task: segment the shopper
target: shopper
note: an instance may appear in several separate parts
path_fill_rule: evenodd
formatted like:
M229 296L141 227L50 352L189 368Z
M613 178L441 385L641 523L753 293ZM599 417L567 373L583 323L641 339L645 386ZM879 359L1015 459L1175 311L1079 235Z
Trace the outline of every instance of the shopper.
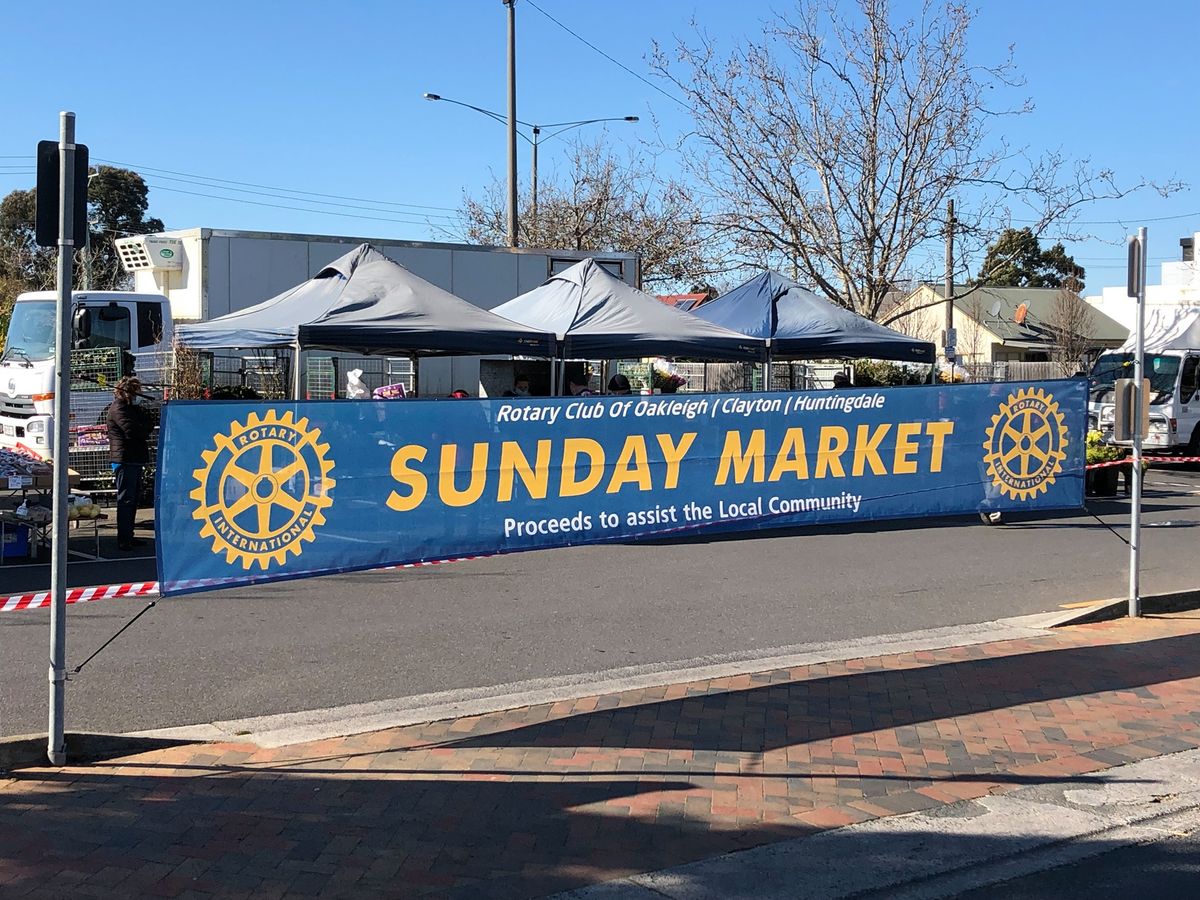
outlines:
M145 541L134 537L134 526L144 468L149 461L149 439L154 427L150 415L135 402L142 386L134 376L119 380L114 390L114 400L108 409L106 419L109 441L110 460L115 477L117 512L117 536L119 549L125 552L144 545Z
M616 373L610 379L608 385L608 392L612 395L629 395L632 391L631 385L627 377L622 373Z

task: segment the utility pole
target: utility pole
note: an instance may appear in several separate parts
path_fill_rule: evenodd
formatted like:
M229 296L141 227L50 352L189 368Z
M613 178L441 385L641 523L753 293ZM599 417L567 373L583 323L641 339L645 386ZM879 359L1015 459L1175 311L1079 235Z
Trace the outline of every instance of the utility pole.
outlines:
M953 370L956 354L956 344L954 328L954 316L953 293L954 289L953 256L953 248L955 223L954 200L950 198L947 202L947 215L945 229L945 271L944 292L946 304L944 353L951 370L951 381L953 381Z
M517 166L517 114L516 91L516 59L515 44L516 38L515 15L515 0L502 0L508 11L508 241L510 248L519 246L517 209L518 197Z

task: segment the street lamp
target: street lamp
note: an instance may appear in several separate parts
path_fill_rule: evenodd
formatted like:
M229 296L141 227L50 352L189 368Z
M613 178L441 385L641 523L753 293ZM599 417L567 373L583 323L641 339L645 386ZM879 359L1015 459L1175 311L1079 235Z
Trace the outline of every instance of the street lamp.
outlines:
M572 129L586 125L611 122L639 122L639 116L625 116L623 117L610 117L544 124L537 124L516 120L516 123L531 130L531 137L517 131L519 136L532 146L531 196L533 226L536 227L538 208L538 149L540 144ZM424 93L424 98L431 101L442 101L465 107L502 123L508 122L501 114L470 104L432 93ZM558 129L542 138L542 129Z

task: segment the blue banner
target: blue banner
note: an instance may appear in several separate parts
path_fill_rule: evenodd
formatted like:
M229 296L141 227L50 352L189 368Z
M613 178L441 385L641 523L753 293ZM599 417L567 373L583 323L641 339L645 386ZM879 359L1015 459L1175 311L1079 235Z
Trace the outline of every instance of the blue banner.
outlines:
M1086 380L1057 381L782 393L421 401L321 401L297 403L169 402L161 430L157 515L160 580L164 595L428 560L714 530L741 530L995 511L1082 507L1084 488Z

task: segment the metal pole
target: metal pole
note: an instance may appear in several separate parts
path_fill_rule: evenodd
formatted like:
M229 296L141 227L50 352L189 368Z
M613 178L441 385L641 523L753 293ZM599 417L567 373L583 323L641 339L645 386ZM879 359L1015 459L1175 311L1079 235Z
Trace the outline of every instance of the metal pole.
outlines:
M294 400L298 401L302 399L302 349L298 341L293 348L292 392Z
M1141 617L1140 586L1140 522L1143 482L1142 463L1143 422L1142 409L1147 400L1144 393L1145 317L1147 242L1147 228L1141 227L1138 231L1137 241L1139 246L1137 304L1137 315L1135 329L1135 358L1133 396L1134 400L1133 427L1133 485L1130 520L1130 559L1128 616Z
M946 305L945 322L946 335L944 348L947 362L951 367L950 377L953 384L953 366L955 362L954 344L952 334L954 326L953 286L953 249L955 218L954 209L954 200L950 198L947 202L947 216L945 232L945 265L944 288Z
M516 62L515 43L516 39L515 16L515 0L502 0L508 11L508 242L511 247L518 247L518 230L517 207L518 199L517 162L517 114L516 91Z
M91 286L92 257L91 252L90 228L90 220L85 235L85 244L83 250L82 290L86 291L90 290Z
M69 489L69 425L71 313L74 249L75 114L64 110L60 115L60 221L58 247L55 371L53 466L53 539L52 543L49 690L48 738L47 751L49 762L57 767L65 764L64 706L66 673L66 567L68 555L68 536L67 497Z
M536 233L538 214L538 149L540 130L539 126L534 126L532 130L533 139L532 144L531 198L531 226L527 230L527 240L531 234L536 239Z

